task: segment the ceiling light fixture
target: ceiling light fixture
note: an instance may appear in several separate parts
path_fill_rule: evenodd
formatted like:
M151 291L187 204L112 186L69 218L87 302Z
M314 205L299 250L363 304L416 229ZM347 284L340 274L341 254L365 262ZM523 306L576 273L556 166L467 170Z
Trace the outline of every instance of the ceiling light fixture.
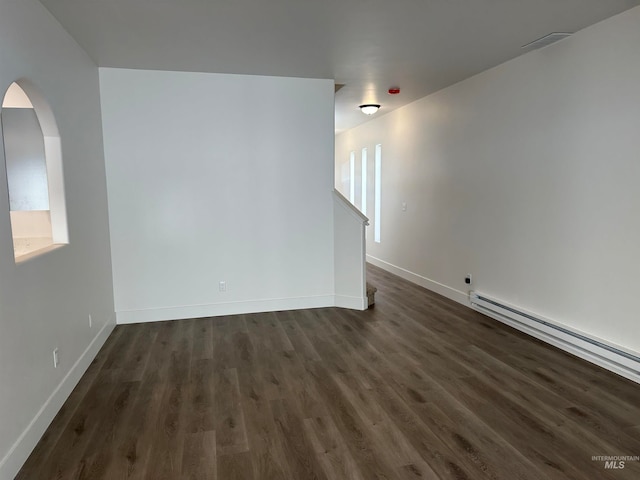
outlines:
M380 105L378 104L364 104L359 106L359 107L364 114L368 115L372 115L376 113L380 107Z

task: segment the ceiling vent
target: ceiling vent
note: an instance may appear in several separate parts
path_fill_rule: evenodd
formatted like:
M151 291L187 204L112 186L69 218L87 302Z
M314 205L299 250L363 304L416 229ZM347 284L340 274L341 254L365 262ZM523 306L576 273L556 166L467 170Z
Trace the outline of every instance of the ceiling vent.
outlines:
M558 41L568 37L572 35L572 33L567 33L555 32L546 35L522 46L521 49L528 51L539 49L547 46Z

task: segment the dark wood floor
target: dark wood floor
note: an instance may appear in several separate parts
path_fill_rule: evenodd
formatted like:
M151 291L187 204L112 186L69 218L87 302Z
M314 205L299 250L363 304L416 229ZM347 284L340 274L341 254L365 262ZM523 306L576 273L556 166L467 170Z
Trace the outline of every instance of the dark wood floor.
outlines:
M368 279L378 288L374 310L358 312L331 308L121 326L117 327L21 471L18 479L216 479L220 480L311 479L640 479L640 462L626 462L624 469L605 470L603 462L592 461L593 455L640 455L640 386L541 343L503 325L371 266Z

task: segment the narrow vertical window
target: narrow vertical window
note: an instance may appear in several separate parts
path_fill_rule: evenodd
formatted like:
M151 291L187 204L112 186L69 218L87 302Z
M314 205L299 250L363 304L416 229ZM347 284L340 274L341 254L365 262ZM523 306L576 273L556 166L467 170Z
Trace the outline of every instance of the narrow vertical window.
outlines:
M353 205L355 202L355 152L352 151L350 154L350 161L349 194L349 200Z
M375 148L375 169L374 211L374 241L379 244L381 240L381 227L380 223L381 211L381 177L382 155L382 147L379 143Z
M368 214L367 213L367 149L363 147L362 151L361 164L361 179L362 183L361 198L361 210L364 215Z

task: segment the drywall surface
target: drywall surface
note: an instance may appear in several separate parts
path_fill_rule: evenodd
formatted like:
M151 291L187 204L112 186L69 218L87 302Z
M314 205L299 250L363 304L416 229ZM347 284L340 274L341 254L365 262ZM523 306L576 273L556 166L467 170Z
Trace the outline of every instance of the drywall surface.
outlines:
M33 108L11 108L3 107L1 116L6 168L8 179L10 210L49 210L49 199L47 181L47 172L45 160L44 139L37 117Z
M362 214L344 197L339 192L335 191L334 196L334 266L335 276L336 306L361 310L367 309L366 286L366 253L365 230L368 219Z
M2 108L33 108L33 104L22 88L18 84L13 83L6 91L2 103Z
M70 244L19 265L15 264L14 259L4 154L4 148L0 144L0 480L12 479L63 402L113 324L113 303L105 177L102 145L98 70L88 57L39 2L32 0L0 0L0 96L17 79L27 79L46 97L55 115L61 135L69 226ZM58 368L53 367L53 348L58 348L60 361ZM93 325L89 328L88 315L92 315Z
M360 149L382 143L382 243L367 243L367 251L377 263L464 303L468 288L464 283L466 273L474 274L472 288L630 350L640 352L637 294L640 288L637 251L640 244L640 42L640 8L635 8L588 28L552 46L522 56L342 134L336 137L336 187L344 193L343 165L354 150L358 160Z
M100 68L100 76L112 248L115 302L118 322L122 323L327 305L333 304L333 81L323 80Z

